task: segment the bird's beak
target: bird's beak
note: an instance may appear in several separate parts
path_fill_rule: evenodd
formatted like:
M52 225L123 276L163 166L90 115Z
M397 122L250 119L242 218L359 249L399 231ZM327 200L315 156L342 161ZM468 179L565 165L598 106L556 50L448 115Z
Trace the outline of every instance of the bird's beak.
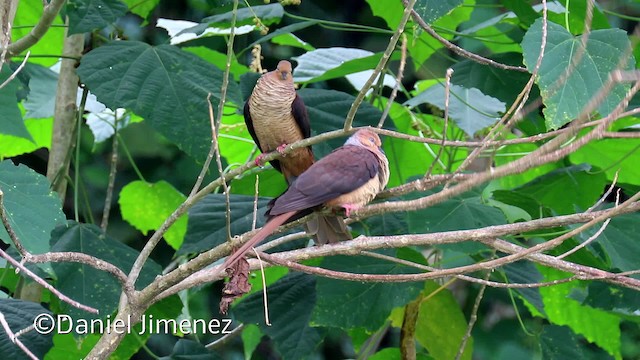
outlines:
M290 73L286 71L282 71L280 74L282 80L286 80L289 74Z

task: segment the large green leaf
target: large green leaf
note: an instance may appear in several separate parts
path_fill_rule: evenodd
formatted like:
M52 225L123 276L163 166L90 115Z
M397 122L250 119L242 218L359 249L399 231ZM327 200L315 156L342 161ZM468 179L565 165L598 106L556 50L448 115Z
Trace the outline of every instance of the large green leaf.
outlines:
M212 94L212 103L216 109L222 84L222 71L197 56L170 45L162 45L155 47L136 41L114 41L93 50L83 57L81 64L77 71L82 81L86 83L99 100L112 109L123 107L131 110L148 120L154 128L198 160L204 159L210 147L211 139L211 132L208 109L207 94ZM237 105L243 103L237 84L231 80L227 89L229 100Z
M112 23L118 18L126 14L128 6L119 0L73 0L67 2L66 11L69 18L69 34L83 33L103 28Z
M476 132L497 122L500 118L500 113L506 112L505 103L493 97L483 94L480 90L473 88L465 88L461 86L454 85L450 86L449 107L449 115L462 130L471 138ZM441 109L445 109L445 86L440 83L429 88L404 103L411 108L412 108L424 103L428 103L436 106Z
M39 304L27 301L12 299L0 299L0 310L9 326L14 333L33 326L35 319L44 316L52 316L51 312L43 307ZM43 358L46 353L53 345L52 341L53 333L42 334L37 331L28 331L20 336L19 339L31 352L39 358ZM0 357L4 359L30 359L19 347L10 340L4 328L0 333ZM46 326L52 324L45 320L42 325Z
M0 134L0 154L0 158L7 158L35 151L40 148L50 148L52 139L53 118L47 119L26 119L24 123L33 140L29 140L21 137L17 137L9 135Z
M136 0L124 0L124 2L127 6L130 12L138 15L144 19L146 19L149 15L156 7L159 4L160 0L146 0L142 1Z
M550 325L544 326L543 331L540 337L540 343L543 355L543 359L555 360L576 359L592 359L597 360L610 359L612 358L602 351L598 351L584 343L585 342L567 327Z
M213 360L222 359L223 357L209 350L203 345L197 341L186 339L179 339L174 345L172 353L169 355L158 358L158 360L207 360Z
M581 39L572 35L563 27L552 22L548 22L548 34L543 60L536 79L545 105L544 111L547 129L556 129L573 120L599 91L607 81L610 72L618 68L631 69L635 68L635 59L627 55L630 45L626 32L620 29L593 30L589 35L586 48L581 48ZM537 19L527 32L522 42L524 61L529 70L533 71L541 49L542 19ZM625 84L615 86L597 109L602 116L607 116L623 98L629 86ZM572 64L576 59L577 53L582 54L580 61L574 68ZM572 71L567 78L566 73L570 67ZM558 83L559 79L565 81Z
M627 271L636 270L638 267L638 259L640 259L640 243L638 240L638 234L640 234L640 213L632 213L613 217L604 231L588 247L596 254L602 254L601 249L604 249L612 268ZM585 241L592 237L599 230L599 226L595 226L580 234L576 237L581 241Z
M278 3L261 5L252 6L238 9L236 13L236 19L235 26L240 26L244 25L255 24L255 18L257 17L264 25L268 25L280 22L280 21L284 14L284 8ZM202 33L210 26L221 28L226 27L230 27L233 16L232 11L211 16L204 18L201 23L191 28L183 30L183 32L192 32L198 34Z
M467 322L461 309L453 295L448 289L440 290L440 285L433 281L427 281L425 288L425 295L427 299L421 302L416 325L416 340L429 351L430 355L437 360L443 360L455 358L467 328ZM473 352L473 338L470 338L465 347L462 359L470 360Z
M53 263L52 267L57 277L56 288L73 299L83 304L97 308L100 312L100 316L111 314L117 307L119 298L122 290L120 284L112 275L89 266L77 263ZM56 228L52 234L51 241L51 250L57 252L73 251L83 253L97 257L118 267L127 274L130 270L139 252L120 242L105 236L99 228L93 225L71 222L67 225ZM136 288L141 288L149 284L162 270L159 265L148 259L142 270ZM65 304L61 304L74 319L81 318L88 318L96 316L77 309Z
M312 134L318 134L343 128L346 116L350 109L355 99L352 95L342 92L331 90L308 88L299 90L298 93L303 100L307 108L311 124ZM379 122L382 112L378 109L367 103L363 103L358 110L354 119L353 126L375 126ZM314 151L317 158L321 158L336 148L344 144L345 138L333 139L321 144L314 146Z
M337 327L345 330L360 327L373 331L381 326L386 320L394 308L405 305L418 295L421 287L420 283L391 283L357 282L338 280L321 277L317 280L316 290L319 295L312 319L314 325ZM322 267L332 270L363 274L402 274L415 273L415 269L396 264L382 262L377 259L361 256L336 256L322 260Z
M495 225L505 224L505 217L501 211L494 207L486 205L482 199L476 191L469 191L459 196L431 206L425 209L410 212L407 214L408 230L412 233L424 233L471 229Z
M14 166L10 160L0 161L0 188L4 194L4 205L9 222L24 247L29 251L36 254L48 252L50 248L49 243L51 231L58 225L64 223L65 219L58 196L50 190L50 184L46 178L23 165ZM7 243L12 243L4 227L0 226L0 239Z
M558 169L539 177L532 181L516 189L520 193L528 195L534 198L542 204L552 209L559 214L569 214L574 213L578 210L585 210L596 202L599 198L603 189L606 184L606 178L602 172L592 172L588 163L574 166Z
M309 51L294 59L298 64L294 71L295 82L301 82L312 83L342 77L351 74L375 68L383 54L381 53L374 53L369 51L356 48L333 47L331 48L325 48Z
M569 326L575 333L583 335L587 340L596 344L620 360L620 318L607 312L584 305L568 297L577 285L574 281L540 288L541 293L547 318L552 324ZM545 281L550 281L565 278L570 275L550 268L540 268L542 273L545 277Z
M322 340L322 330L309 326L314 306L316 302L316 280L314 276L300 273L296 273L285 276L267 289L271 326L266 326L264 321L263 304L263 293L255 293L249 296L232 309L237 319L246 324L258 324L263 333L269 336L284 359L303 359L309 356Z
M158 229L169 215L187 198L166 181L160 181L156 183L149 183L139 180L128 183L120 192L119 202L122 218L146 235L148 231ZM187 216L183 215L165 232L164 237L166 242L175 249L178 249L182 243L187 227Z
M214 247L223 243L227 240L226 218L225 217L226 210L225 197L223 194L212 194L206 196L189 210L189 218L187 227L187 231L182 247L178 250L178 254L184 254L197 253ZM254 197L246 195L236 195L232 194L230 203L231 219L231 235L238 235L250 230L252 225ZM263 213L270 198L258 198L257 227L264 225Z
M618 173L618 181L621 183L640 185L640 168L638 165L638 155L640 152L640 140L636 139L604 139L590 142L569 156L569 160L573 163L577 164L585 162L603 169L606 175L608 180L612 180Z
M640 309L640 292L633 289L615 286L602 282L591 282L587 288L587 296L583 299L583 304L589 306L617 313L627 315L637 316Z
M18 83L17 79L14 79L0 89L0 110L2 113L2 117L0 120L0 133L17 137L33 140L24 123L22 116L18 107L16 93L18 89ZM0 72L0 83L3 83L12 73L11 69L5 65Z
M528 74L522 72L510 71L484 65L472 60L465 60L457 63L453 66L454 72L451 80L452 84L458 85L467 88L475 88L486 94L490 94L504 103L511 104L515 101L520 91L523 89L529 78ZM503 54L497 54L491 58L498 62L516 66L521 65L522 59L522 55L518 53L505 53ZM530 95L530 99L537 97L537 88L534 88L534 93Z
M455 8L463 3L463 0L417 0L414 6L414 10L418 13L427 24L429 24L442 17L450 12Z

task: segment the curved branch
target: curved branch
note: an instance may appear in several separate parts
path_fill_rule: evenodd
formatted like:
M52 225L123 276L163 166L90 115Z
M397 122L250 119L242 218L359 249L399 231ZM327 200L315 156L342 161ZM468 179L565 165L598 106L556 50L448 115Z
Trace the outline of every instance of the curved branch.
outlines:
M7 46L8 54L11 56L16 55L26 50L37 43L46 33L55 19L65 2L64 0L53 0L44 6L43 14L38 23L34 27L29 34Z

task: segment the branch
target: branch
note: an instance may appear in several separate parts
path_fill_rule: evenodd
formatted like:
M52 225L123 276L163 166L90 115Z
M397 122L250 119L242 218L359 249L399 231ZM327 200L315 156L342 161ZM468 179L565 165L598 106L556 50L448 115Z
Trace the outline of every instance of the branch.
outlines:
M391 38L388 45L381 58L378 64L356 97L346 117L343 129L345 131L351 130L353 121L357 111L368 91L373 83L380 74L382 70L391 56L401 35L404 31L406 24L407 23L416 0L408 0L408 4L407 4L402 17L398 26Z
M402 0L403 3L406 9L410 9L413 19L430 35L441 43L448 49L459 55L470 59L482 64L494 66L494 67L506 70L510 70L522 72L526 72L527 68L506 65L480 56L476 54L467 51L450 42L435 32L421 17L418 13L409 6L408 0Z
M64 0L51 0L51 2L45 5L43 13L38 23L34 27L29 34L7 46L8 52L10 56L16 55L26 50L37 43L46 33L55 19L65 2ZM69 56L74 56L70 54L65 54Z
M10 327L3 313L0 311L0 323L4 329L7 335L11 342L15 344L31 359L38 360L38 357L33 354L18 338L13 332Z

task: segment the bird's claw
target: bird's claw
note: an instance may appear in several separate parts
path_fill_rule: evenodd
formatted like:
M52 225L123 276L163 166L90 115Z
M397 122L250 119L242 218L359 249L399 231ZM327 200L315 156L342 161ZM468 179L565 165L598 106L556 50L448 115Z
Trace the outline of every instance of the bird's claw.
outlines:
M359 206L352 204L345 204L341 206L345 209L345 213L346 217L350 217L350 215L351 211L356 210L361 206Z
M284 153L285 150L288 145L289 144L280 144L276 149L277 152L282 156L287 156Z
M266 155L267 154L261 154L257 156L255 160L255 165L259 167L263 167L265 162L263 160Z

